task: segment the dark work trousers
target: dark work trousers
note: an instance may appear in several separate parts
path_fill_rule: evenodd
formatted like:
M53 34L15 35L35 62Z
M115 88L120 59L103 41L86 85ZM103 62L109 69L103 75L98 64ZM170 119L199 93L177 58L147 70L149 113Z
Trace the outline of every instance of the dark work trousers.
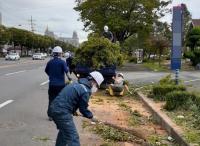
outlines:
M47 114L50 118L49 113L49 108L52 101L57 97L60 92L65 86L66 85L61 86L57 86L49 85L48 93L49 97L49 102L48 107Z
M79 136L76 129L74 122L73 123L73 118L72 114L68 113L70 114L66 114L62 116L58 115L55 115L53 118L54 121L56 125L58 130L59 130L57 137L55 146L80 146Z

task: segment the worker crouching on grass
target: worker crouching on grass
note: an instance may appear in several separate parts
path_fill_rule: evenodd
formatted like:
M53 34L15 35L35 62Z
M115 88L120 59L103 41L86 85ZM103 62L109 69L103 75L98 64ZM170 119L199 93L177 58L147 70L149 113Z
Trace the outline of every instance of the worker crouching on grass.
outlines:
M132 94L129 89L127 84L125 82L123 73L118 73L114 78L113 76L114 84L110 84L108 87L108 91L111 96L116 95L118 95L123 96L124 94L124 88L131 94Z
M57 127L59 131L57 136L56 145L57 146L80 146L79 138L75 125L73 121L73 114L76 113L77 109L79 109L80 113L85 117L94 121L93 115L89 109L88 111L88 104L91 94L97 91L104 79L101 73L95 71L90 73L90 74L91 75L86 78L80 78L77 82L73 82L73 83L66 86L53 101L50 107L50 114Z

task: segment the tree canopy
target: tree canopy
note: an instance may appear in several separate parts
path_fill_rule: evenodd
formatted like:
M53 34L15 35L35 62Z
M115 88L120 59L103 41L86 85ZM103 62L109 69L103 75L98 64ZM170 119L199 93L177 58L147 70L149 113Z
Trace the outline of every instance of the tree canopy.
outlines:
M191 49L191 51L194 51L196 47L199 47L200 45L200 27L196 27L194 28L188 33L187 38L187 47L188 45Z
M103 25L108 25L110 29L113 33L115 37L118 41L122 42L127 38L134 34L142 31L149 32L151 31L153 23L157 20L163 16L168 9L166 9L166 6L172 1L170 0L88 0L81 2L79 1L77 5L74 9L79 12L81 17L80 18L84 25L85 30L91 30L100 34L103 30Z
M39 49L42 51L47 51L47 48L51 47L52 48L56 45L58 45L62 47L64 51L67 50L68 50L72 51L74 48L75 47L69 44L55 39L47 36L39 35L41 34L36 34L26 30L14 28L7 28L3 26L0 26L0 45L8 44L16 46L25 47L29 50L31 49L36 51Z

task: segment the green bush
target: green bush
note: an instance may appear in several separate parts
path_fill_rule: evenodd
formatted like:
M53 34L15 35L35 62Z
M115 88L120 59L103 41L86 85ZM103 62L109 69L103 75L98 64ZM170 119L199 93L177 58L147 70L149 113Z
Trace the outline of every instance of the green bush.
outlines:
M196 66L199 62L200 64L200 50L195 50L194 52L190 51L186 52L184 55L185 58L189 58L191 61L193 66Z
M197 107L200 111L200 96L198 96L194 94L192 95L194 96L191 96L193 102Z
M185 91L186 89L186 87L182 85L177 85L163 84L161 85L157 85L153 86L152 92L153 96L154 99L161 100L161 101L165 100L165 97L167 93L174 91Z
M189 52L185 52L183 55L184 58L186 58L190 59L195 57L194 53L191 51L187 51Z
M175 91L168 93L166 96L166 100L165 109L169 110L173 110L179 108L190 109L189 106L190 108L189 102L190 104L194 101L191 100L197 99L197 96L191 93L184 91Z
M115 65L119 66L123 64L124 57L122 53L120 53L120 48L119 44L113 43L111 42L107 39L103 37L101 37L96 34L90 34L89 38L88 36L88 41L83 42L80 46L76 51L74 61L75 65L77 63L88 66L89 67L94 69L98 69L103 66L111 65Z
M133 62L136 63L137 62L137 58L135 57L130 57L129 60L129 62Z
M175 81L171 78L171 74L170 74L166 76L159 81L160 86L161 85L165 85L167 84L171 85L175 85Z
M199 62L200 64L200 50L196 50L195 49L194 54L195 57L191 60L193 65L196 66Z
M144 58L143 61L143 63L148 62L149 62L148 58Z

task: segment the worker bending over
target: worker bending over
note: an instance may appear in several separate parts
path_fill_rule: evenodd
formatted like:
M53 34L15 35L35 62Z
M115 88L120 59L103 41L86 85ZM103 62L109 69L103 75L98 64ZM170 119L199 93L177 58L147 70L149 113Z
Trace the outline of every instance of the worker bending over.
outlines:
M89 110L88 109L88 104L91 94L97 91L104 79L101 73L95 71L90 73L90 75L86 78L80 78L77 82L73 82L73 83L66 86L65 87L54 100L50 106L50 115L55 123L59 131L57 136L56 145L57 146L80 146L79 138L75 125L73 121L73 114L76 113L77 109L79 109L80 113L85 117L94 121L93 115L91 111Z

